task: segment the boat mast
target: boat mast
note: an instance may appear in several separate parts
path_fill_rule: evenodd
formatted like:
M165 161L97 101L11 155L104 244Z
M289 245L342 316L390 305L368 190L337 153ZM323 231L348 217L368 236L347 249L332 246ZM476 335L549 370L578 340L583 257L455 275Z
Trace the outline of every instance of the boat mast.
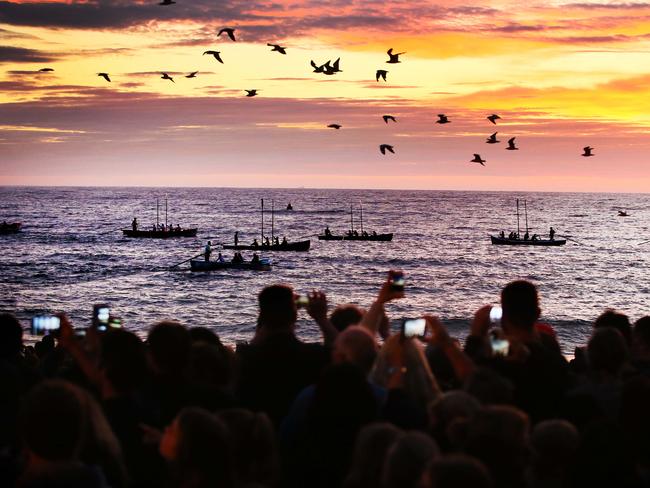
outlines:
M525 214L526 232L527 234L528 232L528 228L527 211L527 204L526 200L524 200Z
M165 226L167 229L168 221L168 200L166 197L165 202Z
M362 236L363 234L363 211L361 201L360 204L360 213L361 231Z
M264 199L261 199L261 239L263 242L264 238Z
M157 203L156 212L157 215L156 226L158 229L159 223L159 199L157 199Z
M271 244L273 244L274 234L274 200L272 200L272 223L271 234L272 232L271 239Z
M518 232L517 230L517 235L519 238L520 230L520 223L519 204L519 199L517 199L517 226Z
M353 206L351 203L351 233L355 232L354 231L353 214Z

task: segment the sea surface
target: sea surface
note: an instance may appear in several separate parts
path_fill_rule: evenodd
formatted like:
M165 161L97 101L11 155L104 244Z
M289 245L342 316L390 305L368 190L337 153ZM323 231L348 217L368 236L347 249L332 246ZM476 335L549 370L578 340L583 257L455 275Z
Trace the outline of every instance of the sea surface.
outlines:
M446 322L453 336L465 337L472 314L482 305L498 303L500 289L512 279L529 279L539 286L543 319L555 326L566 354L587 341L591 323L606 307L620 310L634 320L650 313L650 241L650 203L650 194L549 193L279 189L0 187L0 220L24 222L20 234L0 236L0 310L14 312L27 328L31 316L64 310L77 326L87 326L95 303L109 302L112 314L120 316L128 328L142 335L157 321L173 318L188 326L209 326L229 344L252 338L257 312L256 294L269 283L290 283L299 294L316 288L325 291L331 306L349 302L369 307L389 269L404 270L407 297L386 306L392 321L433 312ZM292 240L312 239L309 253L265 253L276 264L271 272L236 271L191 273L187 264L169 267L201 252L206 241L231 243L236 230L243 243L261 235L261 198L265 201L264 233L277 235ZM491 246L488 234L517 229L515 201L526 199L530 232L546 235L551 224L559 235L572 236L565 247L532 248ZM159 218L165 220L165 198L168 203L168 222L199 228L198 238L156 239L131 239L123 237L120 228L129 228L134 215L144 227L156 221L156 201L160 201ZM315 236L328 225L335 234L350 229L350 206L354 206L354 226L360 226L359 206L363 206L363 230L395 233L392 243L318 241ZM304 311L300 311L299 335L317 341L320 333ZM630 217L617 217L619 208L627 211ZM292 213L285 210L288 201L294 206ZM521 228L525 227L522 207Z

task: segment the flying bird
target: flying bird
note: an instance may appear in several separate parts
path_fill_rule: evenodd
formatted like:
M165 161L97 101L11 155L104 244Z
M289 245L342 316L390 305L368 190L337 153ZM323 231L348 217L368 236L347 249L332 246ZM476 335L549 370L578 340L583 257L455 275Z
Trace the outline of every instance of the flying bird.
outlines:
M42 68L37 71L41 72L52 72L55 70L52 68Z
M277 44L275 44L267 43L267 46L274 48L270 51L276 51L282 54L286 55L286 47L283 47Z
M379 147L381 153L385 155L387 150L388 151L394 154L394 147L391 145L385 144L381 144Z
M386 77L388 72L389 71L383 70L377 70L376 73L376 81L379 82L379 78L383 78L384 81L387 81Z
M398 58L400 55L405 54L405 52L397 53L393 53L393 49L391 47L387 52L388 56L389 54L389 60L385 62L391 64L401 63L400 62Z
M323 73L325 70L325 64L319 66L318 67L312 59L310 63L313 68L314 68L313 72L316 73Z
M184 77L188 78L195 78L198 73L198 71L194 71Z
M396 122L396 120L394 116L390 115L383 115L382 117L385 123L388 124L388 121L391 120L394 122Z
M496 137L498 133L499 132L492 133L490 137L486 139L486 143L491 144L499 143L500 142Z
M583 148L584 153L580 156L586 157L590 157L595 155L592 152L594 148L590 147L591 146L587 146Z
M97 76L103 77L106 81L111 82L111 81L108 74L106 73L97 73Z
M340 124L332 123L334 124L330 124L326 127L331 128L339 130L342 126Z
M172 77L166 73L162 71L161 76L162 74L161 79L163 79L170 80L170 81L175 83Z
M513 137L508 140L508 147L506 147L506 150L519 150L518 146L517 148L516 146L514 140L515 142L515 137Z
M474 157L470 162L481 164L482 166L486 166L485 165L484 163L487 161L480 158L482 157L480 155L475 153L474 156Z
M322 72L326 75L333 75L337 73L342 71L339 66L340 62L340 58L337 58L337 59L334 63L330 65L331 60L329 60L321 67L325 70Z
M437 115L439 119L439 120L436 121L436 123L440 124L444 124L452 122L450 121L449 121L447 116L444 114L439 114Z
M485 117L491 122L496 125L496 120L501 118L496 114L492 114L492 115Z
M219 31L218 36L221 36L225 32L232 41L236 41L234 34L235 29L233 28L223 28Z
M162 0L159 4L159 5L166 6L171 5L176 3L175 1L171 0Z
M247 91L246 97L253 97L257 95L257 89L249 89L251 90L245 89L246 93Z
M219 62L223 64L224 63L220 56L220 51L218 51L208 50L203 53L203 55L207 55L206 54L214 56L215 59Z

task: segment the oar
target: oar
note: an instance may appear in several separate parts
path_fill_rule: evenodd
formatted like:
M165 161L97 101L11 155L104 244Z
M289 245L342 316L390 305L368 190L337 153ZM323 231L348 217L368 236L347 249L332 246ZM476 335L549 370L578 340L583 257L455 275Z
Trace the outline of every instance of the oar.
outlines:
M560 235L558 234L559 237L562 237L570 241L580 245L586 245L582 243L577 241L577 240L572 239L568 236L564 235Z
M169 267L170 269L178 266L201 256L205 256L205 252L202 252L202 253L180 262Z

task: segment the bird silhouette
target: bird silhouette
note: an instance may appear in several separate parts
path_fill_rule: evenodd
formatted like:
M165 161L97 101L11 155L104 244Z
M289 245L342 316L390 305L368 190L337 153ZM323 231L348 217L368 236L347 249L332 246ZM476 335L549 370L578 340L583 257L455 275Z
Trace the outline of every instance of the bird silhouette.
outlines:
M195 78L198 73L198 71L194 71L184 77L188 78Z
M203 55L207 55L206 54L214 56L215 59L219 62L223 64L224 63L220 56L220 51L218 51L208 50L203 53Z
M385 155L387 150L388 151L394 154L394 147L391 145L385 144L381 144L379 147L381 153Z
M508 140L508 147L506 147L506 150L519 150L518 146L517 148L516 146L514 140L515 142L515 137L513 137Z
M592 152L594 148L590 147L591 146L587 146L583 148L584 153L581 155L584 157L590 157L595 155Z
M334 124L330 124L326 127L331 128L339 130L342 126L340 124L332 123Z
M445 114L439 114L437 115L439 119L435 122L439 124L444 124L449 123L451 122Z
M328 60L323 66L322 64L323 70L323 74L328 75L330 76L335 74L336 72L331 64L331 60Z
M97 73L97 76L103 77L106 81L111 82L111 81L108 74L106 73Z
M489 120L494 124L496 125L496 120L501 118L496 114L492 114L492 115L485 117Z
M397 53L393 53L393 49L391 47L387 52L388 56L389 54L389 60L385 62L391 64L401 63L400 62L398 58L400 55L405 54L405 52Z
M394 122L396 122L396 120L394 116L390 115L383 115L382 117L385 123L388 124L388 121L391 120Z
M166 6L171 5L176 3L175 1L171 0L162 0L158 5Z
M499 143L500 142L496 137L498 133L499 132L494 132L490 137L486 139L486 143L491 144Z
M42 68L37 71L41 72L52 72L55 70L52 68Z
M470 162L481 164L482 166L486 166L485 165L484 163L487 161L480 158L482 157L480 155L475 153L474 156L474 157Z
M270 51L276 51L282 54L286 55L286 48L276 44L267 43L267 46L274 48Z
M221 36L225 32L232 41L236 41L234 33L235 29L233 28L223 28L219 31L218 36Z
M246 97L253 97L257 95L257 89L245 89L246 93L247 91Z
M329 61L324 65L325 67L325 74L330 75L332 75L339 72L342 72L339 67L340 62L340 58L336 58L338 59L330 66L330 61Z
M379 82L379 78L383 78L384 82L388 80L386 79L388 71L384 70L377 70L376 73L376 81Z
M162 71L161 76L162 74L161 79L170 80L170 81L175 83L172 77L166 73Z
M326 69L326 66L329 66L329 61L325 64L318 66L312 59L310 63L313 68L314 68L313 72L316 73L324 73Z

